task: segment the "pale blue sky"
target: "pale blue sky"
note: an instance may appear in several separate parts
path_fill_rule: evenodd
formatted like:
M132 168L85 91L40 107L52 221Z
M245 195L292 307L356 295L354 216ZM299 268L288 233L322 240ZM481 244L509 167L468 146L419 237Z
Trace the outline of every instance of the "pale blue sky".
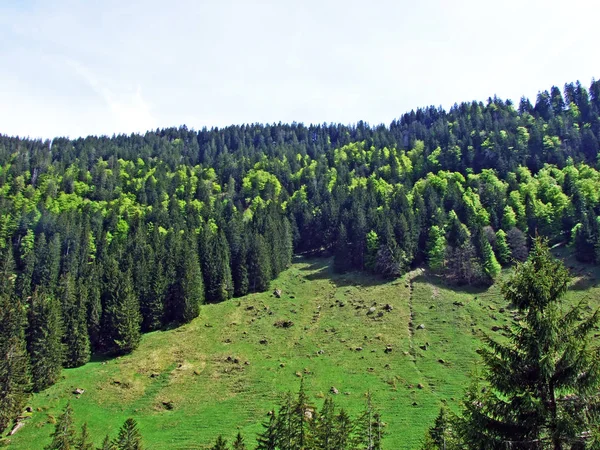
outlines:
M56 136L125 133L185 124L192 129L255 122L354 123L361 119L372 124L388 123L410 109L433 104L447 108L456 102L486 99L493 94L516 101L524 94L533 100L538 91L579 79L587 87L593 77L600 77L600 59L598 55L598 22L600 2L592 0L538 0L312 1L210 1L70 0L34 1L4 0L0 2L0 134L50 138Z

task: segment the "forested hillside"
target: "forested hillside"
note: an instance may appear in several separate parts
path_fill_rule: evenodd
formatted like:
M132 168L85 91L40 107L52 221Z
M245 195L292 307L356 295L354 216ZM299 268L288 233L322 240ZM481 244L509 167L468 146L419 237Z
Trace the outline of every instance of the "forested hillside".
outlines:
M518 105L498 99L456 105L448 111L432 107L409 112L386 127L358 123L354 126L285 124L233 126L221 129L195 131L184 127L159 130L140 135L38 141L0 135L0 403L0 429L4 429L23 407L29 391L40 391L57 381L61 368L84 365L93 353L124 354L136 349L142 333L188 322L198 315L200 305L267 289L271 280L290 264L293 252L332 253L336 270L363 269L393 278L422 263L458 284L492 284L503 266L526 258L534 234L574 245L578 259L585 262L600 262L600 174L597 170L600 133L600 82L594 81L588 90L578 82L541 92L534 103L523 98Z

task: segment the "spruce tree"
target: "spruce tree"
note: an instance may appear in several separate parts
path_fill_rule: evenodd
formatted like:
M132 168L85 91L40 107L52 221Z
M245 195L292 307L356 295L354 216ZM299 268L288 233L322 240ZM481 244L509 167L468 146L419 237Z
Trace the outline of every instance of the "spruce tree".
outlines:
M278 433L278 418L274 410L269 413L269 418L268 422L262 422L263 431L257 435L257 445L255 450L276 450L278 446L279 439L280 437Z
M228 450L227 441L221 436L223 435L219 435L216 439L214 445L209 449L212 450Z
M294 444L293 449L301 450L312 447L312 437L310 431L312 426L312 422L315 414L315 408L310 404L308 396L305 391L303 379L302 378L297 398L293 406L292 415L292 426L293 440Z
M366 395L366 401L364 411L356 421L355 426L355 434L353 442L354 447L352 448L363 450L380 450L381 440L383 432L380 417L378 413L373 406L370 391Z
M77 438L75 448L78 450L94 450L93 442L91 442L91 438L86 422L82 426L80 435Z
M479 237L480 242L480 246L482 258L482 265L484 272L489 278L492 283L498 276L501 272L501 266L498 262L495 255L492 247L488 240L482 232Z
M290 450L294 450L297 441L296 436L296 430L294 420L294 412L295 406L293 396L289 391L285 395L277 413L277 429L276 433L278 438L278 445L281 449Z
M103 322L103 338L105 349L109 352L116 354L128 354L138 346L140 339L140 327L141 319L138 301L134 294L130 272L123 273L119 269L117 262L110 258L105 267Z
M220 302L229 299L233 293L233 287L230 263L229 246L222 230L213 228L212 224L207 224L200 239L201 243L200 247L201 251L202 271L204 278L205 293L207 302L214 303Z
M350 250L350 246L348 239L346 228L342 222L339 227L338 236L335 244L334 251L334 255L333 266L335 271L339 273L343 273L347 271L351 268L352 256Z
M242 238L235 254L232 254L232 276L234 287L234 295L239 297L247 294L249 289L248 268L247 264L248 246L246 239Z
M424 443L421 450L444 450L458 448L452 437L451 421L449 417L448 413L444 407L442 407L434 422L433 426L428 429Z
M524 319L511 327L508 340L499 342L486 337L487 346L481 352L485 366L484 379L489 387L483 391L476 383L469 390L465 399L463 416L456 424L456 434L464 446L471 448L503 448L507 446L564 449L578 442L584 445L590 431L598 426L597 412L600 405L597 394L600 384L600 354L597 347L592 345L591 336L600 319L598 311L590 316L584 314L584 305L580 304L566 310L560 303L567 290L570 277L563 264L552 257L545 241L536 237L533 250L527 262L518 265L512 277L501 289L505 299L516 307Z
M41 289L37 289L33 294L30 302L28 314L27 347L30 356L33 387L34 391L38 392L52 385L58 380L64 359L65 350L62 342L63 330L60 305L54 296L48 294Z
M355 425L351 418L345 410L342 408L335 418L335 424L332 449L341 450L353 450L355 437L354 438Z
M90 346L93 351L97 350L101 347L102 305L101 270L98 264L94 264L91 269L85 283L80 281L79 285L82 293L87 299L87 322L88 334L90 341ZM84 294L83 290L87 291Z
M117 450L115 443L111 440L109 435L107 434L104 439L101 446L96 449L98 450Z
M21 269L17 277L16 284L16 295L23 300L32 295L32 282L35 265L35 253L34 249L35 245L35 238L32 230L28 230L21 240L19 247L19 256Z
M136 421L132 418L128 418L121 427L118 433L118 435L115 441L116 447L119 450L143 450L142 437L137 427Z
M62 307L62 312L64 328L63 340L65 351L64 367L78 367L88 362L90 358L90 344L86 316L86 290L80 288L76 290L76 285L70 273L62 275L59 284L59 291Z
M200 306L204 301L204 287L202 274L199 262L196 241L190 237L186 242L182 250L181 269L179 272L180 294L181 296L179 300L180 306L180 315L182 323L186 323L199 316Z
M29 358L27 353L24 333L25 317L25 309L21 303L6 293L0 293L0 433L22 412L29 395L30 388L29 365Z
M316 433L315 440L315 445L317 448L324 449L333 448L335 433L335 406L332 398L328 396L325 400L318 416L315 429Z
M271 269L270 266L270 259L265 241L262 235L255 233L250 244L250 248L248 254L248 275L250 291L255 292L261 292L267 290L269 286Z
M244 439L240 432L237 433L236 438L232 444L232 450L247 450L247 448L245 444Z
M51 443L45 447L45 450L68 450L76 448L77 440L76 433L74 427L73 414L73 410L69 402L57 420L54 431L51 435L52 439Z

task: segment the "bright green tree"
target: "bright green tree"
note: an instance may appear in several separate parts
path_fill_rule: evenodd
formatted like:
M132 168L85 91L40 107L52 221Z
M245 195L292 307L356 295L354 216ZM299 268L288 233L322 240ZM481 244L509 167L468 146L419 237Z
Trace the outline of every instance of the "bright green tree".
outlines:
M443 230L438 225L434 225L430 228L429 235L426 247L426 256L429 267L434 271L439 271L444 267L446 246L446 241Z
M511 251L507 241L506 233L501 229L496 232L496 238L497 260L501 265L505 265L509 263L511 259Z

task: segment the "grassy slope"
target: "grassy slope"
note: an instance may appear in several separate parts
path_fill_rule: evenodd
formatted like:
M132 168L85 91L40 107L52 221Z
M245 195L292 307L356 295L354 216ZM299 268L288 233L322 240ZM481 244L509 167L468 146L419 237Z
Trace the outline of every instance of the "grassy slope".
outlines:
M277 299L270 293L254 294L217 305L204 306L198 319L178 329L144 335L140 348L131 355L112 360L92 362L81 368L65 370L61 382L32 398L33 417L12 439L12 448L28 449L41 448L48 443L53 421L68 400L72 402L78 426L86 420L97 445L107 431L113 435L127 417L135 417L149 449L198 449L211 442L220 432L231 440L239 427L251 443L266 412L277 403L279 394L288 390L297 391L301 373L308 391L318 402L334 385L340 392L335 402L355 414L361 410L366 390L370 390L389 427L385 443L387 449L412 449L417 447L443 401L455 409L474 368L482 332L493 334L491 326L509 324L511 311L499 312L505 305L496 286L484 291L448 289L431 277L417 271L388 283L356 272L342 276L331 273L327 260L300 260L271 284L283 290L282 299ZM597 304L596 273L588 272L588 278L580 278L569 296L571 301L584 297ZM378 313L386 302L395 308L381 317L366 312L376 301ZM280 319L292 320L295 324L286 330L272 325ZM77 386L86 390L78 399L72 392ZM162 402L172 402L173 410L166 409ZM388 343L394 350L390 353L383 353ZM229 356L239 359L239 363L226 361Z

